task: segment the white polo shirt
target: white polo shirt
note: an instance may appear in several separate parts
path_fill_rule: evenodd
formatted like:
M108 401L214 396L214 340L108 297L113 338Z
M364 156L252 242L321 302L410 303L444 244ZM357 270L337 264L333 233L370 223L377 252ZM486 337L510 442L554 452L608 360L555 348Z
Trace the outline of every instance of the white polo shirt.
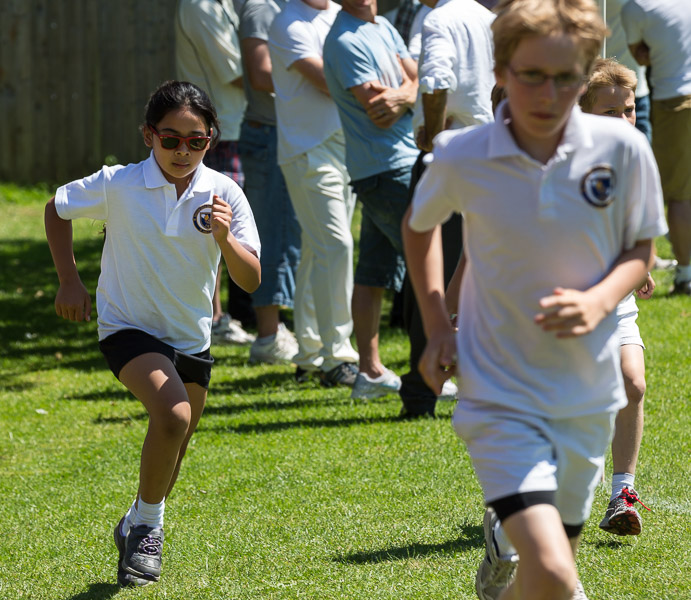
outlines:
M99 340L125 328L137 328L186 353L195 353L209 348L212 312L212 298L221 252L210 231L210 204L215 193L231 205L233 213L231 232L245 248L259 255L260 243L251 209L242 191L230 178L200 164L185 194L178 200L174 184L166 180L152 154L146 161L125 166L104 167L89 177L71 182L57 190L55 203L59 217L70 220L82 217L106 221L106 234L96 298L97 304Z
M246 105L244 90L230 83L242 76L242 64L238 32L239 20L233 7L233 3L227 0L180 0L177 6L175 24L175 53L178 79L190 82L205 90L210 97L216 109L221 129L221 140L234 141L239 139L240 125Z
M659 176L652 152L645 136L622 120L584 114L575 106L558 149L545 166L519 149L504 119L505 101L498 108L495 123L438 134L433 157L415 191L410 226L417 231L427 231L457 211L464 215L464 246L468 262L462 284L459 312L458 357L460 397L486 401L547 418L571 417L618 409L627 403L620 371L619 341L614 334L617 320L614 311L589 335L560 340L534 323L540 298L551 295L556 286L585 290L601 280L624 250L632 248L637 240L653 238L666 232Z
M315 9L300 0L290 0L275 18L269 32L269 47L272 63L272 77L274 84L278 140L278 164L284 164L322 143L342 127L336 105L332 98L320 91L292 66L296 61L308 58L322 59L324 41L340 9L339 5L330 1L326 10Z
M495 83L492 33L490 27L495 15L474 0L440 0L437 5L425 18L422 33L422 49L418 67L419 89L413 125L414 131L422 124L421 94L429 94L438 89L448 89L446 112L452 119L451 129L475 124L490 123L493 119L491 100L491 92Z

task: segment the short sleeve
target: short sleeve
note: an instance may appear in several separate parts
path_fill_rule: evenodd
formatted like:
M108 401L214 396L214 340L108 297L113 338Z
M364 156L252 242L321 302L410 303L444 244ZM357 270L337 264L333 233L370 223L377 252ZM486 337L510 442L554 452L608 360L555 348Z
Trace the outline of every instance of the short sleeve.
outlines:
M276 12L269 3L263 0L247 0L243 5L240 17L240 27L239 36L241 40L252 38L268 41L268 33Z
M257 228L249 202L240 188L230 180L224 195L224 200L230 205L233 215L230 230L233 235L242 246L260 258L261 254L261 244Z
M218 80L228 82L238 79L242 74L242 65L238 35L236 27L237 18L232 8L225 9L220 3L207 0L199 4L184 3L180 5L181 26L185 34L191 42L203 63L214 71Z
M434 18L434 11L425 21L422 34L422 44L425 50L419 66L420 93L431 93L435 90L443 89L451 91L455 90L458 84L456 75L457 67L454 63L457 51L451 38L451 34L447 25Z
M416 186L412 202L412 209L408 225L415 231L421 232L431 230L437 225L445 222L459 207L454 205L457 201L452 193L456 172L453 163L450 159L444 133L435 138L435 149L432 154L428 154L425 158L427 165L426 170Z
M645 22L645 15L643 10L633 1L629 1L622 7L621 14L621 21L625 33L627 45L633 45L643 41L643 26Z
M367 53L360 44L355 43L346 34L338 38L333 44L325 45L325 61L330 69L332 75L344 90L371 81L379 80L379 76Z
M99 171L87 177L72 182L58 188L55 197L55 204L57 213L62 219L71 220L78 218L88 218L105 221L108 217L107 200L107 185L116 171L123 167L104 167Z
M299 60L306 58L321 58L321 48L318 40L305 22L298 20L293 20L286 25L279 15L272 25L269 34L269 43L279 55L286 69Z

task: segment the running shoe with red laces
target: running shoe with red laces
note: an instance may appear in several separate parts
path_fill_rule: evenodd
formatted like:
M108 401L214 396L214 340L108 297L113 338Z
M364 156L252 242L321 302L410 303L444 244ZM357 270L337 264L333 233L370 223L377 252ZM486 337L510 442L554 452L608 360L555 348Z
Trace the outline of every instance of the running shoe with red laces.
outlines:
M624 487L618 496L610 501L606 513L599 526L602 530L621 536L632 535L640 535L642 528L642 520L635 506L638 503L648 510L651 510L641 502L636 491L632 488Z

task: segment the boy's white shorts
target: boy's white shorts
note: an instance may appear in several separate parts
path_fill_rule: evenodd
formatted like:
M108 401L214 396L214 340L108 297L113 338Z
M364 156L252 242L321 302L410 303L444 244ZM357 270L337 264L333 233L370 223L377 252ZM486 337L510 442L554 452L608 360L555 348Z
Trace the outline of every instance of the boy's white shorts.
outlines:
M497 404L460 398L453 416L453 424L457 433L465 442L487 503L503 498L527 492L554 491L556 506L565 525L582 525L590 514L594 492L604 465L604 456L611 440L616 412L606 412L564 419L548 419L515 411Z
M621 346L626 345L638 345L645 348L637 323L638 309L634 311L628 312L617 317L617 326L616 333L619 338Z

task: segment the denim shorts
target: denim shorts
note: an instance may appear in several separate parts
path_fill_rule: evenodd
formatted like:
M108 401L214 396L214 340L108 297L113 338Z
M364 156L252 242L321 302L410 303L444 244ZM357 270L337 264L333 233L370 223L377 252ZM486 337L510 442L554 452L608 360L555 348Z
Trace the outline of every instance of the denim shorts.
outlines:
M244 191L252 210L262 246L261 259L262 283L252 295L253 305L257 307L274 305L292 308L295 290L295 276L300 257L300 227L288 193L282 172L277 163L277 136L275 127L242 121L239 148L245 180Z
M405 274L405 266L401 230L401 222L408 205L409 187L411 172L410 166L385 172L352 182L353 189L362 205L362 217L359 247L359 257L354 279L356 284L372 287L380 287L400 291Z
M109 367L118 379L122 368L133 359L145 353L158 353L167 357L173 364L183 383L195 383L208 390L211 374L211 369L214 361L209 349L193 354L188 354L181 352L143 331L136 329L123 329L108 336L99 342L99 347L104 356Z

